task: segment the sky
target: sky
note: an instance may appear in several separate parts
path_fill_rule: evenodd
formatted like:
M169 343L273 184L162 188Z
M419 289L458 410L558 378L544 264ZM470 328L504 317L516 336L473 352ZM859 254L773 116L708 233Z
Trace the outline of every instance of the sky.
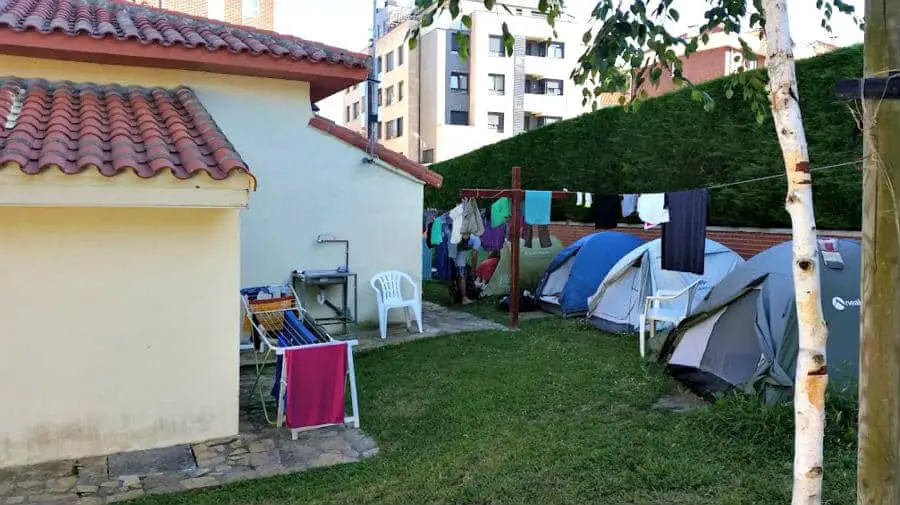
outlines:
M304 38L357 51L362 50L368 45L372 20L372 0L277 0L279 6L276 30ZM842 46L862 42L862 33L854 24L851 17L836 12L832 25L833 33L829 34L820 25L822 14L816 9L816 0L788 0L792 39L798 44L819 40ZM673 5L681 15L679 22L670 28L681 33L692 33L691 26L702 22L704 10L708 4L702 0L675 0ZM597 0L566 0L566 8L578 21L586 23ZM336 121L341 119L341 101L339 93L319 103L322 115ZM857 8L857 15L862 15L864 0L846 0ZM378 0L380 6L384 0Z

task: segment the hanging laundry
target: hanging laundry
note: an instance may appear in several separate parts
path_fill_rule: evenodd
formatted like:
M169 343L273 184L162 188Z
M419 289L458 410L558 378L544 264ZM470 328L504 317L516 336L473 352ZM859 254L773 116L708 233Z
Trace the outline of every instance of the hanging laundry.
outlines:
M580 206L579 207L583 205L584 198L584 194L581 192L577 192L576 195L576 206Z
M495 202L494 202L490 208L491 212L491 225L495 227L505 224L511 215L511 202L509 198L505 197L499 199Z
M635 213L637 204L638 196L637 194L626 194L622 195L621 208L621 213L622 217L627 217Z
M423 211L423 225L426 226L432 223L440 214L437 209L429 208Z
M591 208L595 229L607 229L616 228L619 219L621 215L620 195L598 195L594 201Z
M546 225L550 224L550 209L552 197L552 192L548 191L525 191L524 206L524 214L526 223L533 225Z
M709 189L696 189L684 191L666 193L666 203L669 215L669 221L662 226L661 252L662 259L661 266L665 270L694 273L698 275L704 275L706 230L709 202Z
M539 244L541 248L548 248L552 246L552 242L548 225L538 225L533 228L536 228L538 235Z
M521 228L521 237L524 242L524 247L529 248L533 248L533 240L534 226L527 224L523 224Z
M486 216L484 220L484 232L481 236L482 248L486 250L502 250L506 238L507 228L507 224L502 224L498 226L492 226L488 217Z
M591 208L593 203L593 201L592 203L593 197L592 193L585 193L584 202L584 207L587 208Z
M443 222L445 218L444 214L435 218L431 225L430 243L433 247L439 244L443 241L442 229L443 231Z
M450 211L449 211L448 215L452 222L452 226L450 240L451 244L458 244L462 239L462 233L464 210L464 204L459 204Z
M285 409L285 424L290 428L297 428L344 422L344 417L347 368L348 364L346 343L341 345L315 346L284 351L284 366L288 391L296 393L287 395Z
M638 199L637 204L637 211L641 220L644 222L644 230L649 229L658 225L669 221L669 215L668 211L665 207L665 193L655 193L653 194L641 194Z
M463 204L463 213L461 233L477 236L483 235L484 229L482 217L475 198L468 198Z

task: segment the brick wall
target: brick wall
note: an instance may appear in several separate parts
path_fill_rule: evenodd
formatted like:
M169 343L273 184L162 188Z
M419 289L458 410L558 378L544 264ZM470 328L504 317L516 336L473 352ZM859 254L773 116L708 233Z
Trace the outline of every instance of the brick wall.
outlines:
M707 238L725 245L746 259L772 246L790 240L791 236L790 230L776 229L731 228L719 227L708 227L707 232ZM551 232L565 245L571 244L582 236L603 230L595 230L592 224L576 223L552 223ZM660 227L645 231L641 226L625 226L621 225L615 230L635 235L645 240L652 240L660 237ZM820 236L860 239L860 232L836 231L819 231Z
M229 23L250 26L268 30L274 30L274 0L258 0L259 10L259 16L245 17L243 13L243 2L248 0L224 0L225 14L224 21ZM210 0L129 0L134 3L176 11L195 16L204 17L210 17L209 6Z

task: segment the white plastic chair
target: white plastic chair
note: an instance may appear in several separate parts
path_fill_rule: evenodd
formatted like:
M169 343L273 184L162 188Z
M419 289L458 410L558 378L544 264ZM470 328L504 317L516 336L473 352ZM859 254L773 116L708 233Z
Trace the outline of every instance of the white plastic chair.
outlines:
M654 295L645 297L644 310L640 317L639 325L639 347L641 358L646 356L646 346L645 331L648 324L650 329L650 339L655 338L656 322L669 322L677 325L686 317L692 305L693 299L699 286L700 278L680 291L659 290ZM683 297L688 299L682 308L664 307L664 302L672 302Z
M390 309L403 308L407 330L411 327L410 309L412 309L417 325L419 333L423 333L422 320L422 307L419 289L410 276L402 271L385 271L374 275L370 282L377 295L380 335L382 339L386 339L387 333L388 313ZM413 287L413 299L404 299L402 289L404 280Z

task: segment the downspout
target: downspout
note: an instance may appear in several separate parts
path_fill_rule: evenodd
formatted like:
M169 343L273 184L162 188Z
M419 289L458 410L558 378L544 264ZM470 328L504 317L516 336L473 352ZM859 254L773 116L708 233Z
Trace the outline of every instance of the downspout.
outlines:
M421 164L423 153L422 145L421 108L421 93L422 87L421 83L422 75L422 70L421 66L422 62L421 53L421 37L416 49L417 55L417 66L418 64L417 73L417 85L418 89L417 94L417 132L418 136L417 140L418 144L418 156L417 161Z

